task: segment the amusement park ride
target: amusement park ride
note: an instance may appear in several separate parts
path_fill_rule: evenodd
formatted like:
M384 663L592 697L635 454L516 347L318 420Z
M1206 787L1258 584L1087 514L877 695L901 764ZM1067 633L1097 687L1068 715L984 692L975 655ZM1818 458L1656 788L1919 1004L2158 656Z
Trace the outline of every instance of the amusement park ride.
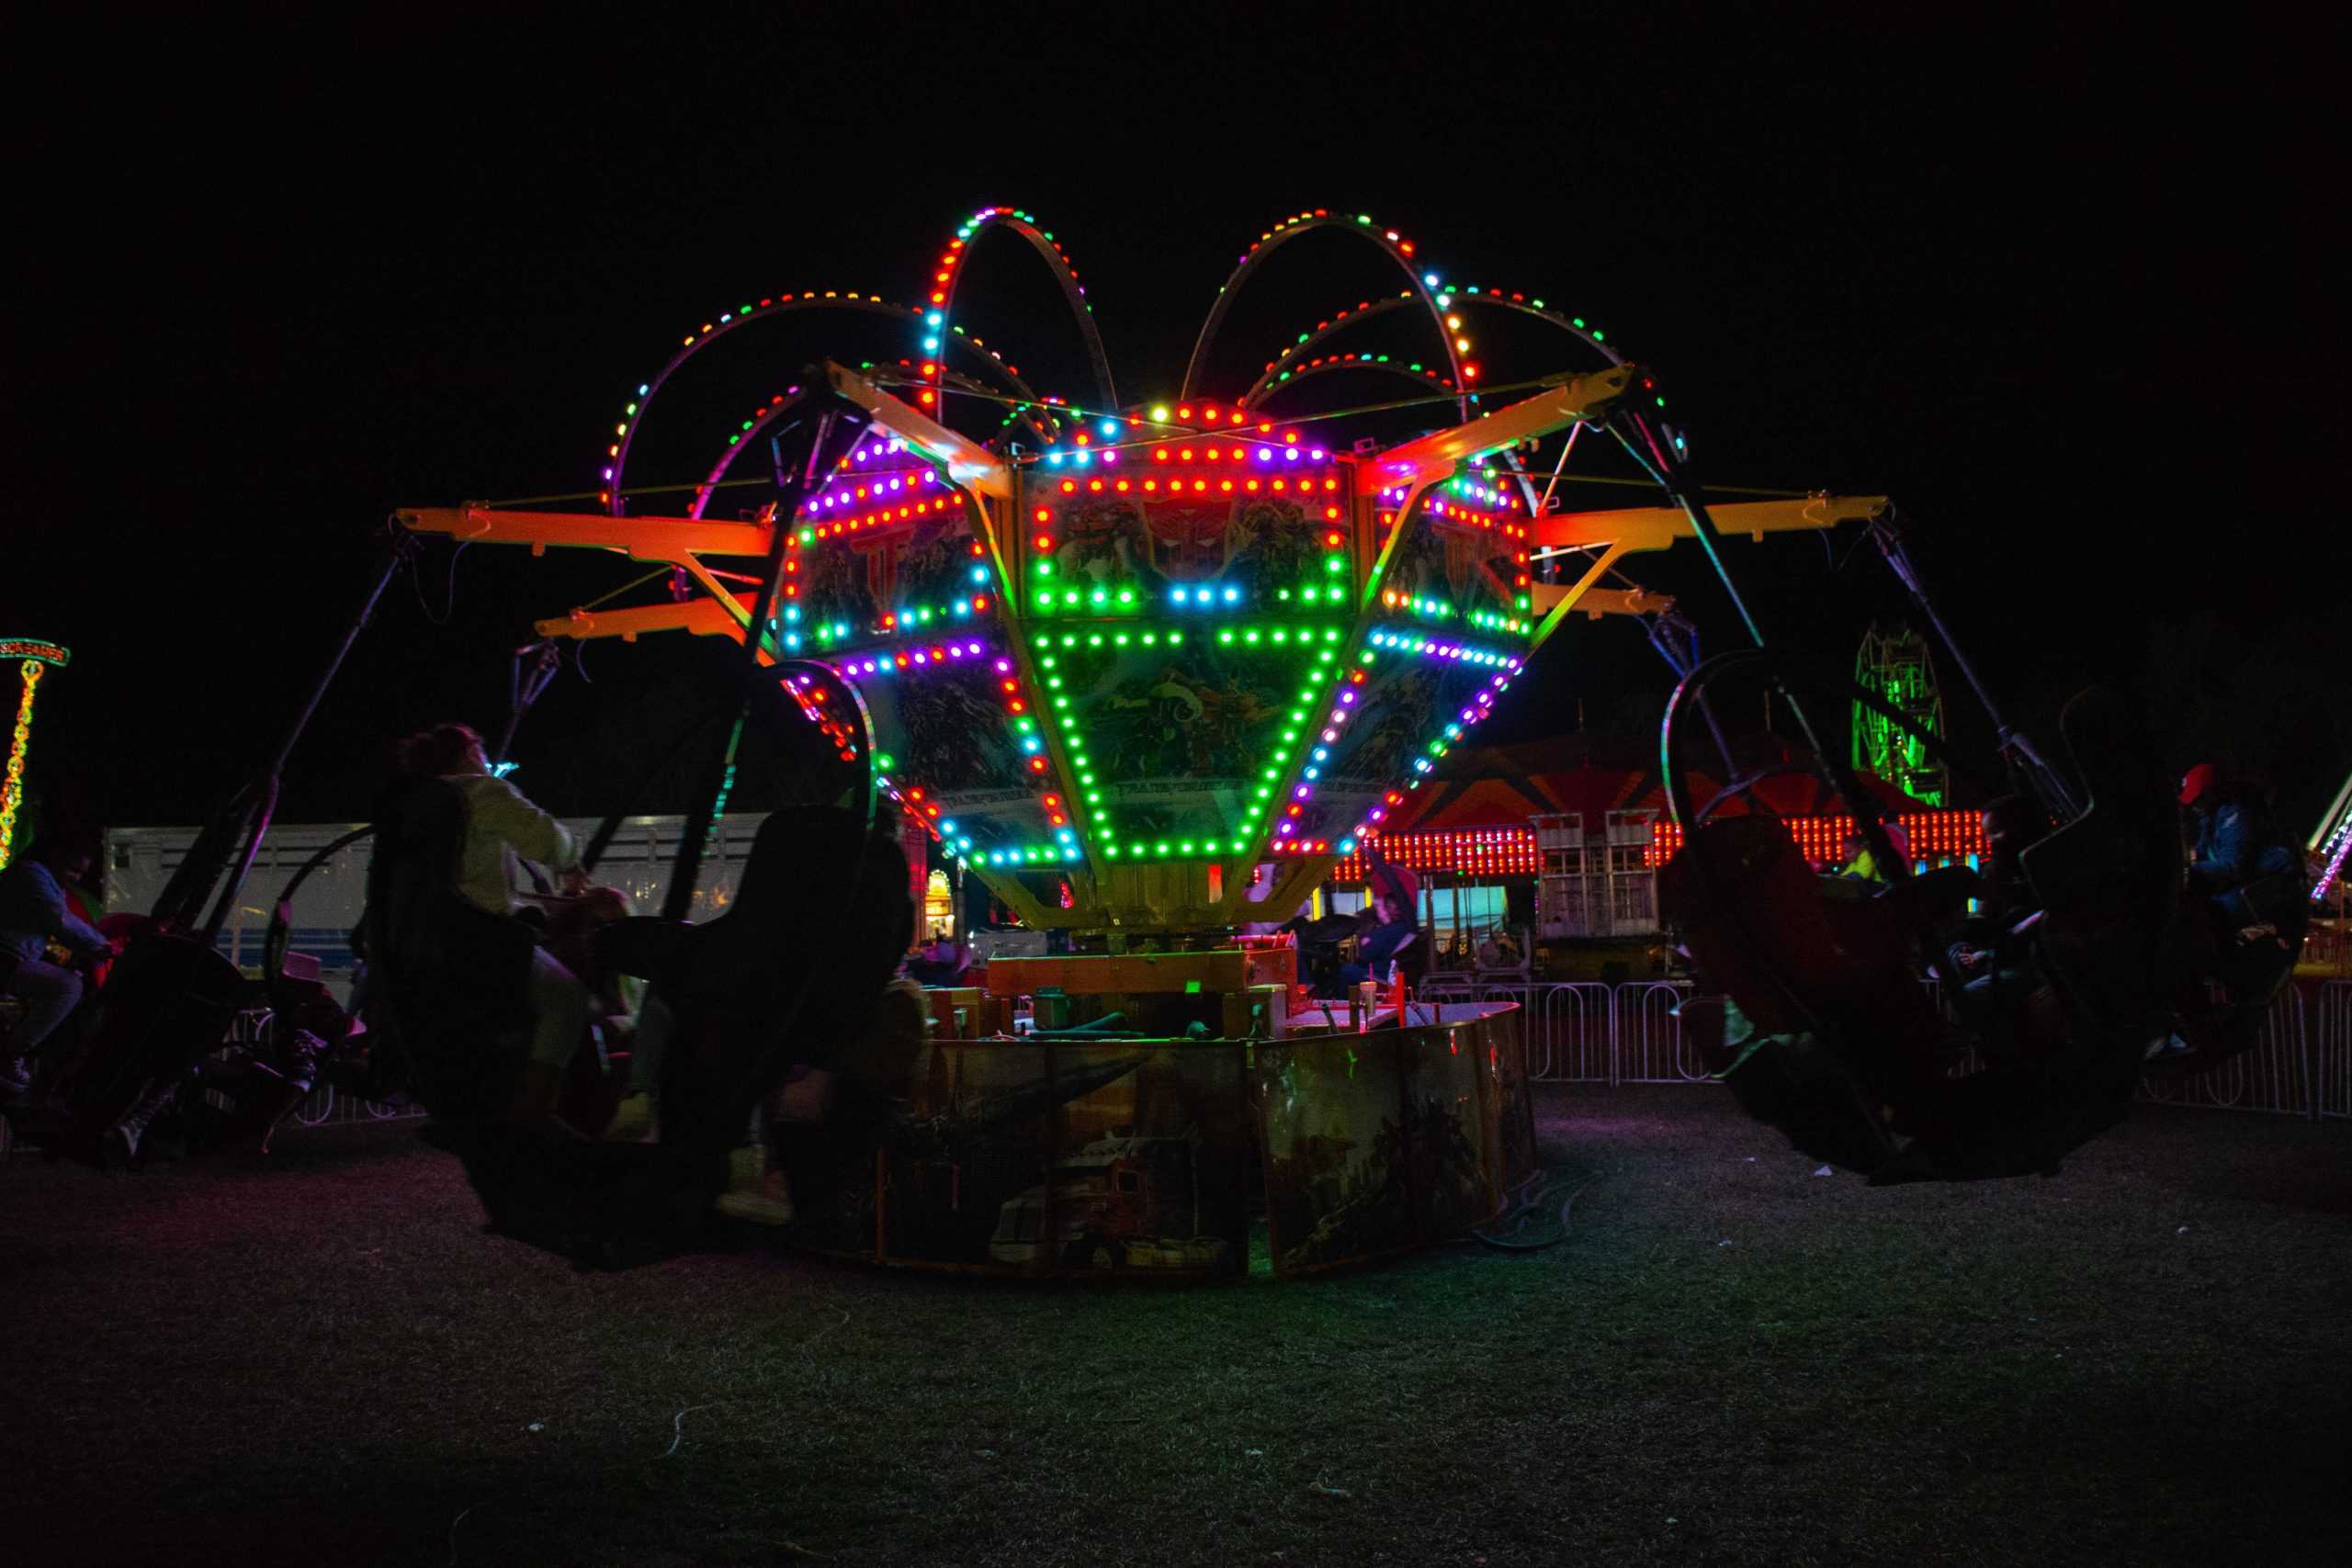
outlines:
M1670 480L1683 466L1654 379L1579 321L1513 294L1451 287L1392 231L1351 218L1302 214L1253 245L1219 293L1178 396L1141 404L1116 401L1087 305L1059 246L1023 214L997 208L974 215L938 258L927 308L909 310L909 359L858 370L830 363L733 434L681 516L628 515L630 447L654 400L710 343L787 310L876 308L870 298L798 295L749 304L695 334L641 389L608 446L601 514L477 508L401 513L408 529L478 543L601 549L677 568L698 592L690 601L559 615L537 624L545 637L624 637L673 629L741 639L815 709L847 686L871 718L876 784L1032 926L1100 934L1111 953L1135 935L1212 931L1297 904L1383 822L1511 685L1531 654L1575 611L1641 606L1639 592L1609 585L1622 558L1687 539L1828 527L1884 513L1884 499L1827 497L1591 512L1550 509L1578 432L1612 431ZM1227 306L1283 243L1323 228L1358 235L1395 260L1409 288L1305 335L1238 399L1192 394ZM973 247L999 231L1028 241L1066 288L1098 375L1091 406L1040 397L954 323L957 285ZM1292 389L1335 369L1374 367L1427 385L1462 423L1385 449L1360 450L1345 415L1300 409ZM1485 310L1546 324L1591 365L1482 393L1463 317ZM757 438L797 421L807 440L792 486L748 522L710 521L712 495ZM1306 356L1333 330L1413 306L1442 339L1438 374L1391 356ZM959 404L997 431L986 444L941 422ZM753 592L730 589L713 568L759 562ZM1539 581L1538 561L1574 559L1565 581ZM989 386L954 372L950 350L998 380ZM1562 447L1548 474L1529 457L1553 437Z
M933 993L937 1034L850 1196L803 1221L814 1244L868 1256L978 1268L1153 1267L1217 1272L1234 1268L1241 1170L1262 1156L1276 1268L1305 1270L1455 1233L1491 1215L1536 1174L1516 1009L1357 998L1336 1009L1299 996L1292 950L1241 931L1283 920L1345 856L1376 851L1384 827L1572 615L1639 616L1680 675L1664 745L1681 850L1669 874L1691 951L1751 1017L1729 1075L1754 1112L1875 1177L1954 1177L2041 1169L2117 1114L2148 1037L2154 912L2114 920L2117 890L2154 888L2180 848L2169 804L2112 712L2095 704L2070 719L2071 778L2004 723L1928 603L1883 498L1815 494L1711 503L1655 377L1580 318L1519 293L1457 281L1397 232L1358 214L1299 213L1260 236L1223 284L1170 396L1120 398L1083 288L1060 243L1023 211L989 207L961 224L929 265L915 304L830 290L747 299L695 330L634 394L605 445L593 511L547 512L486 504L398 513L402 536L604 552L669 570L671 597L539 620L544 639L622 638L671 630L739 642L744 679L671 878L669 917L682 915L758 688L780 686L847 761L1030 927L1066 933L1065 952L989 964L985 990ZM2025 856L2046 917L2063 1022L1993 1048L1982 1072L1954 1075L1952 1030L1919 1014L1916 953L1968 890L1911 879L1872 809L1857 817L1894 881L1872 902L1826 906L1731 761L1707 694L1730 680L1761 681L1798 716L1823 778L1853 804L1867 800L1826 722L1851 701L1870 721L1857 761L1900 753L1923 780L1951 763L1939 730L1896 686L1860 690L1780 660L1729 572L1723 539L1865 525L1992 716L2006 771L2049 829ZM731 432L674 515L643 512L630 461L649 418L721 342L741 344L790 320L885 321L904 335L895 357L812 363ZM1302 331L1238 389L1209 384L1219 327L1268 260L1317 233L1357 243L1393 266L1399 288ZM973 253L996 239L1025 243L1067 300L1094 384L1077 400L1042 393L965 326ZM1686 622L1620 573L1626 558L1691 540L1713 564L1752 647L1702 662ZM1535 333L1549 370L1490 378L1471 333ZM1663 503L1600 511L1562 505L1607 462ZM1690 798L1684 753L1695 723L1721 747L1726 788L1702 807ZM1334 408L1306 393L1375 377L1412 383L1412 396ZM786 1041L743 1074L741 1111L790 1066ZM1887 971L1858 982L1822 958L1844 942ZM1013 998L1035 998L1037 1034L1010 1034ZM2030 1102L2031 1127L1995 1126Z
M69 649L40 638L0 637L0 661L14 661L17 668L19 688L4 772L0 773L0 868L5 868L13 853L19 816L25 802L25 771L31 738L37 695L48 670L66 668L71 660Z

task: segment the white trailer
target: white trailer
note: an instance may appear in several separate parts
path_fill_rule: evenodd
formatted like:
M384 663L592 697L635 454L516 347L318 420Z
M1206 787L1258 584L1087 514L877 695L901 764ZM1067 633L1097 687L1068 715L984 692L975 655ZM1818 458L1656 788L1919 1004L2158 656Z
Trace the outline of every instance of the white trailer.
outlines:
M345 998L353 964L349 937L363 911L370 840L364 839L340 851L304 881L292 906L288 949L318 958L323 980ZM274 824L260 844L253 867L218 941L222 951L249 974L258 974L273 907L289 880L312 855L359 824ZM137 827L107 830L104 887L107 912L147 913L200 833L194 827ZM684 820L680 815L627 818L596 866L597 880L623 890L639 914L660 912ZM729 904L761 815L723 816L714 825L694 899L692 918L700 921ZM568 819L566 824L583 845L601 825L597 819Z

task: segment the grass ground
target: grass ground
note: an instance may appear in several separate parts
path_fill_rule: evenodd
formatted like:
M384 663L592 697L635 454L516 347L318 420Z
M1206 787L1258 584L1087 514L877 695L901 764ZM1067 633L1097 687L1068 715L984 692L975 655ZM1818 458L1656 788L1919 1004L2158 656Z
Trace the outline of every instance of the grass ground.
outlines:
M1546 1140L1593 1170L1564 1247L1522 1257L1463 1247L1345 1277L1179 1291L1018 1288L893 1274L753 1251L598 1276L488 1235L457 1167L400 1126L287 1136L271 1170L185 1165L109 1179L20 1156L0 1167L0 1514L17 1562L921 1564L1760 1562L2335 1562L2346 1536L2341 1477L2352 1404L2352 1127L2144 1108L2050 1180L1872 1190L1797 1156L1709 1089L1571 1089L1540 1100Z

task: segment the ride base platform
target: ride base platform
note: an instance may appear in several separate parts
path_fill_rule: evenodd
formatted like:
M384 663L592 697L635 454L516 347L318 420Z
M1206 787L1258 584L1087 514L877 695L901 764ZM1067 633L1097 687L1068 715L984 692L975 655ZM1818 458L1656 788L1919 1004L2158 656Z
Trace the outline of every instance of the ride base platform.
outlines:
M1080 1275L1204 1280L1238 1278L1249 1269L1251 1198L1263 1192L1271 1269L1281 1276L1317 1272L1411 1250L1459 1235L1501 1213L1537 1168L1520 1007L1510 1003L1412 1003L1352 1028L1341 1006L1294 1009L1294 950L1238 948L1163 953L1094 954L992 960L985 986L927 991L935 1027L918 1061L910 1100L861 1167L803 1213L790 1239L818 1251L884 1264L1031 1278ZM1022 996L1037 1027L1027 1035L961 1033L1005 1023Z

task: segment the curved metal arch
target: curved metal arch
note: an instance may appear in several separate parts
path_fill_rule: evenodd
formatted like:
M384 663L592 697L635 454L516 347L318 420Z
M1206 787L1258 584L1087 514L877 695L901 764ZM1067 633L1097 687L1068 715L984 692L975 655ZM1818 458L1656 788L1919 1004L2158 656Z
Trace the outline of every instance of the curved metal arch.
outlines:
M1120 407L1108 358L1084 291L1068 260L1055 242L1027 218L1010 209L996 209L977 216L956 235L961 246L950 248L955 260L944 267L934 267L930 310L917 315L939 314L941 341L953 334L955 299L970 257L985 233L1001 228L1023 238L1047 265L1059 286L1077 322L1107 412ZM934 276L942 270L947 275L943 283Z
M1281 351L1242 400L1245 406L1276 378L1287 363L1344 329L1409 305L1414 301L1408 292L1343 311ZM1498 307L1535 317L1580 338L1612 365L1625 364L1624 356L1577 320L1554 310L1492 294L1463 292L1451 295L1455 302Z
M926 312L921 309L886 301L876 296L808 294L783 298L724 318L687 340L647 383L635 400L635 412L629 415L607 460L612 474L603 486L610 515L623 516L626 465L635 438L651 401L675 372L710 343L750 323L786 312L813 309L840 309L889 317L911 316L919 324ZM1003 372L1023 397L1036 395L997 355L966 335L955 334L956 344Z
M1319 213L1300 218L1277 227L1250 249L1224 283L1198 334L1180 387L1179 399L1189 399L1194 380L1202 371L1208 347L1245 278L1280 246L1304 234L1334 226L1362 235L1399 265L1408 277L1411 289L1426 307L1444 349L1457 389L1466 385L1463 364L1431 290L1424 283L1423 275L1401 247L1402 243L1387 238L1387 231L1348 217ZM1468 419L1469 393L1459 397L1461 416Z
M699 522L714 491L730 469L734 461L755 443L756 437L778 418L800 406L797 400L788 396L769 405L729 444L705 479L697 485L687 516ZM988 395L989 388L959 373L942 371L943 384L953 384ZM1023 410L1019 414L1043 440L1048 437L1033 415ZM1023 395L1034 397L1023 384Z
M1345 370L1385 372L1408 379L1419 385L1434 387L1449 395L1459 395L1460 389L1430 371L1414 369L1408 366L1386 361L1335 357L1311 365L1256 394L1257 400L1261 400L1317 376ZM1246 400L1238 405L1245 410L1254 410L1259 402Z

